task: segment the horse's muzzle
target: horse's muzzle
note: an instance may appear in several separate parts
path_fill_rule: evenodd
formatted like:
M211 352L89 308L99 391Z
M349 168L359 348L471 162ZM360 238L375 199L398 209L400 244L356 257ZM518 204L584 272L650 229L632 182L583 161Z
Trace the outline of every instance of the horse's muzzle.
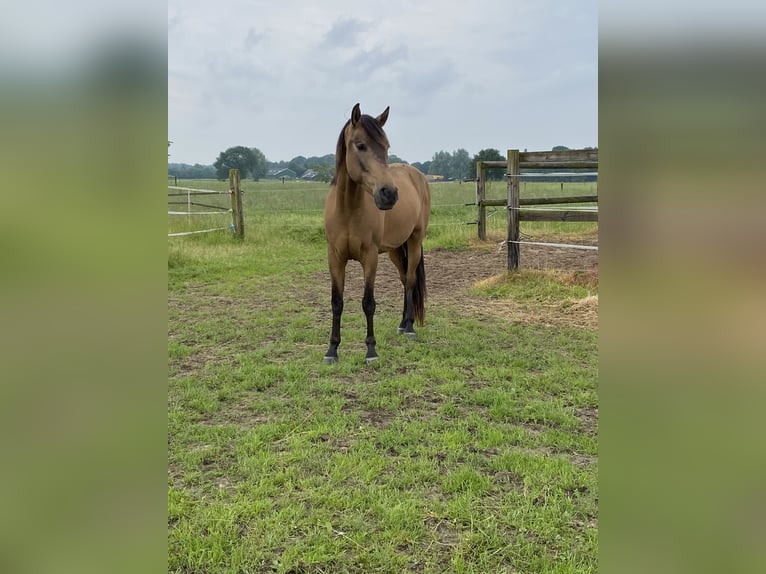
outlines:
M383 187L373 192L373 197L377 208L384 211L392 209L398 200L398 189L395 187Z

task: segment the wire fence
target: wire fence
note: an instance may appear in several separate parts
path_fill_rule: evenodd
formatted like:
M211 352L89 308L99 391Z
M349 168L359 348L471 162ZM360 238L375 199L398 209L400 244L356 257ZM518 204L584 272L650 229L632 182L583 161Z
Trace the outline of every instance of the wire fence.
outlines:
M187 207L186 211L181 211L172 209L168 209L168 216L186 216L187 226L192 226L192 215L196 218L200 216L221 215L226 215L231 216L234 210L230 207L209 203L204 203L196 201L192 201L191 197L203 196L222 195L231 196L231 191L223 191L175 186L168 185L168 190L176 190L168 193L168 198L186 197L186 201L169 200L167 205L183 205ZM225 226L205 229L168 232L168 237L176 237L221 231L230 230L234 227L233 223ZM192 208L199 207L209 210L203 211Z
M242 194L245 214L252 228L279 229L297 229L323 226L324 201L329 187L324 184L310 184L303 182L284 185L277 182L249 182L243 182ZM171 221L168 236L175 237L231 229L230 225L225 227L212 225L204 229L191 229L193 222L185 221L183 216L193 219L198 216L209 216L213 218L220 214L233 214L229 206L216 205L209 201L200 201L203 197L230 196L230 190L205 189L201 187L168 185L168 211ZM430 229L463 228L475 224L476 197L475 185L451 183L431 183L432 195ZM537 195L542 194L554 198L562 193L559 183L530 182L527 193ZM592 192L595 184L587 182L566 183L566 195ZM506 193L507 183L500 181L487 183L487 195L494 196ZM551 205L547 206L521 206L518 210L551 212L562 208ZM488 209L487 216L490 221L498 213L506 213L506 205ZM589 212L597 209L592 206L568 205L567 210ZM497 232L505 229L505 221L494 218L495 222L489 226ZM200 180L201 185L225 184ZM170 208L185 205L186 211ZM527 236L534 233L530 230L540 227L532 225ZM199 217L198 224L207 220Z

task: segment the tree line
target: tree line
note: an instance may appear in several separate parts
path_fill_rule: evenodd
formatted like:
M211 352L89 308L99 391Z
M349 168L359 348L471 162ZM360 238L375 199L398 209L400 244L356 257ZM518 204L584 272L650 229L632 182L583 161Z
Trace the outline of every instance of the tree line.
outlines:
M288 161L270 162L259 149L242 146L234 146L221 152L212 165L168 163L168 175L184 179L227 179L231 168L239 169L242 178L251 178L255 180L266 178L270 172L289 168L297 177L301 177L311 169L315 179L329 183L334 176L335 166L335 154L307 157L297 156ZM446 180L473 180L476 176L476 161L505 161L506 157L494 148L483 149L472 157L467 150L461 148L451 152L442 150L434 154L431 159L425 162L415 162L411 164L425 174L442 176ZM505 176L505 168L489 168L486 174L489 180L503 180ZM409 163L391 153L389 163ZM570 149L564 146L555 146L553 150Z

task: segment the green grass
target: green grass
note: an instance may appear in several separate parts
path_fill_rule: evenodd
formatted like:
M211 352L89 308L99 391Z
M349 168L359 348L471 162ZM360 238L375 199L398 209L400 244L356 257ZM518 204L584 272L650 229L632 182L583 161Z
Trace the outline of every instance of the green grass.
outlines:
M519 269L518 271L499 274L487 280L478 281L470 293L493 298L507 299L511 298L516 301L523 302L552 303L582 299L597 294L596 281L586 273L580 272L542 271Z
M474 315L448 305L429 305L427 321L414 343L396 335L397 316L380 309L375 319L380 363L364 365L364 317L356 301L346 304L340 364L326 366L321 361L328 342L330 309L321 210L327 186L306 183L244 182L246 241L240 245L227 232L168 239L169 334L168 469L169 572L276 572L280 573L401 572L595 572L597 548L597 333L590 329L514 323ZM473 185L442 184L433 186L434 209L426 247L469 249L477 229L462 222L475 218L475 208L450 205L472 200ZM466 298L522 298L529 306L588 295L592 288L548 274L528 274L475 287ZM536 233L579 234L589 229L562 223L552 231L529 228ZM198 187L215 188L218 182L195 182Z
M323 207L328 188L327 184L316 182L266 180L260 181L244 180L241 185L243 190L243 206L246 216L245 227L249 238L260 243L267 240L275 232L296 240L323 240ZM476 235L477 207L464 205L475 202L475 184L451 182L431 184L432 208L426 247L460 248L468 244ZM575 237L579 234L590 234L598 227L592 223L522 222L520 231L529 236ZM553 197L596 193L596 183L566 183L562 192L559 183L539 183L529 182L521 189L521 197ZM228 226L231 222L231 215L224 214L205 216L169 216L169 233ZM502 209L487 208L487 236L499 241L506 236L507 220ZM179 186L226 191L229 182L212 180L181 180ZM193 196L193 201L230 208L230 198L225 195L215 196ZM487 182L486 198L501 198L506 196L507 188L504 182ZM175 211L186 211L186 205L173 205ZM185 201L186 197L173 197L178 201ZM207 208L193 207L201 212Z

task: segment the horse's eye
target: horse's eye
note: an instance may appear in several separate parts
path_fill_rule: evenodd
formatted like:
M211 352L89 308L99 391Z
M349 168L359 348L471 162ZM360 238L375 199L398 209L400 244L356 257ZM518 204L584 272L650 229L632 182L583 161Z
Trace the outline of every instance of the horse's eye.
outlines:
M365 151L367 150L367 146L363 143L357 143L356 146L357 150L361 152Z

